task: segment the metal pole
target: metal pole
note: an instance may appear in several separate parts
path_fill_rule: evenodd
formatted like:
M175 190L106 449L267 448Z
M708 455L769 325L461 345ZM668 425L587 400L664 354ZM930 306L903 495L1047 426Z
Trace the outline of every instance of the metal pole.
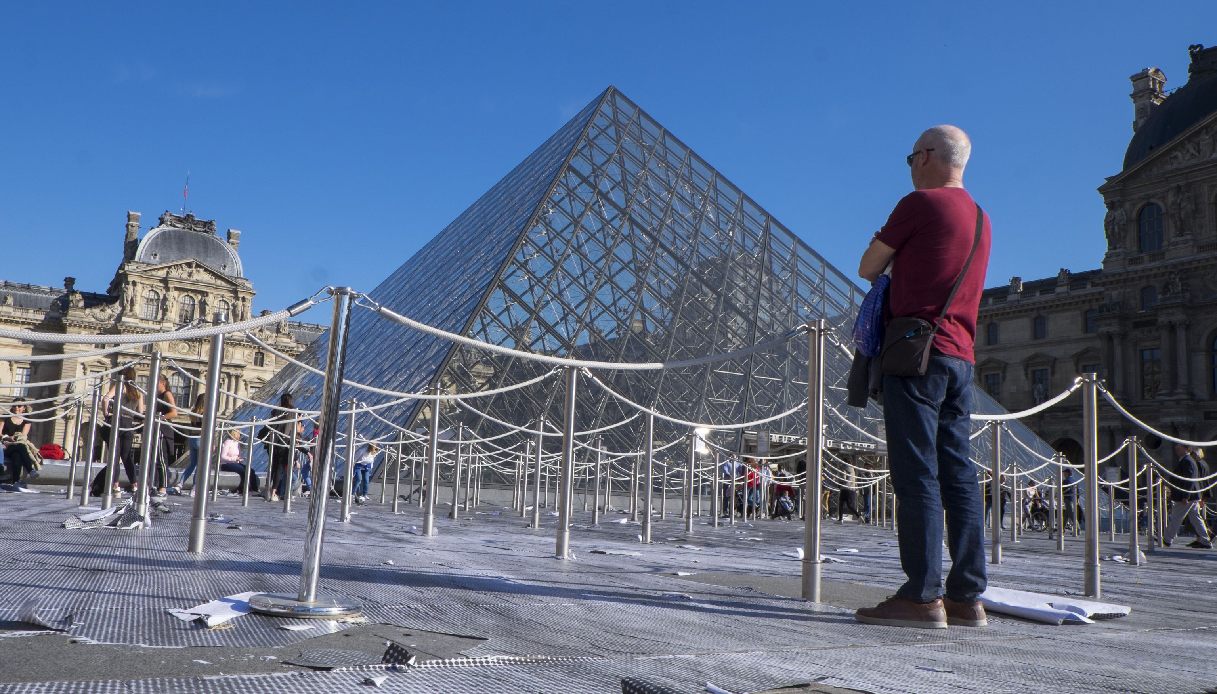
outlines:
M213 468L214 474L212 478L211 493L211 501L215 503L218 499L220 472L218 458L220 445L216 439L216 433L214 430L208 433L210 438L217 441L213 445L213 451L216 459ZM219 405L217 400L217 417L218 415Z
M159 351L152 351L149 370L144 397L144 420L142 430L139 474L140 486L136 502L136 509L140 516L147 519L148 509L149 487L152 481L151 469L155 461L157 406L157 389L160 372L161 355Z
M438 465L439 425L441 400L433 401L428 443L427 484L423 535L429 537L436 535L435 524L435 506L438 475ZM441 394L441 388L437 383L435 387L435 395Z
M82 485L80 501L80 506L87 506L90 499L92 476L92 464L94 459L98 420L98 415L101 393L101 380L93 389L91 405L90 429L85 464L85 472L82 479Z
M823 454L822 440L823 430L823 396L825 357L824 353L826 322L823 318L808 326L808 395L807 408L808 418L805 491L805 519L801 583L803 599L815 602L821 602L821 580L822 566L820 556L821 545Z
M293 411L293 417L296 421L290 423L292 432L290 440L288 461L286 475L286 482L285 493L282 500L284 513L291 513L291 501L294 485L294 469L296 464L298 440L299 412Z
M242 506L246 508L249 504L250 494L250 483L255 474L252 463L254 448L254 442L255 426L252 422L249 427L249 433L246 443L246 471L242 486ZM197 482L199 478L196 471L196 489L198 486Z
M336 432L338 427L342 380L344 375L352 290L345 287L333 289L334 305L332 326L330 331L319 421L319 433L314 451L315 470L313 492L310 497L309 514L299 588L297 596L260 594L250 597L250 605L255 611L284 616L330 618L358 613L359 605L346 597L319 596L317 590L326 518L325 514L335 455Z
M1140 540L1138 522L1139 517L1138 480L1137 467L1138 469L1137 440L1134 436L1129 440L1128 451L1129 509L1129 526L1128 530L1129 542L1129 560L1132 565L1137 566L1141 565L1141 553L1139 544Z
M69 450L66 444L68 436L66 422L64 430L64 443L63 447L69 456L69 474L65 500L73 500L75 496L75 487L76 473L80 449L80 434L82 423L83 401L78 399L75 406L75 429L72 448ZM87 467L85 476L87 477Z
M199 462L196 471L196 487L200 491L194 495L188 552L195 554L202 553L204 547L207 517L207 488L212 475L213 443L219 398L219 385L224 348L224 334L218 334L212 337L211 341L204 396L204 410L200 426L199 453ZM218 478L218 469L214 475Z
M730 525L732 526L736 525L736 502L738 490L739 463L733 456L727 461L731 468L730 472L731 476L729 505ZM746 514L746 502L744 506Z
M696 432L689 432L689 449L686 473L685 492L682 510L685 522L685 533L693 533L693 511L694 483L696 459Z
M1148 534L1147 547L1148 551L1154 551L1158 536L1155 527L1155 500L1154 496L1155 478L1152 459L1147 463L1146 500L1147 530Z
M520 462L522 470L519 510L521 519L527 517L527 497L529 482L528 469L528 462L532 457L532 452L533 442L530 440L525 442L525 448L522 454L522 458Z
M349 402L351 409L349 416L347 443L345 451L343 487L340 515L341 522L348 523L351 517L350 509L353 486L353 469L356 451L355 411L357 407L356 401L352 398Z
M713 492L711 500L711 510L713 518L713 527L717 528L720 524L721 509L720 508L722 492L721 467L718 452L714 453L714 461Z
M113 489L116 478L116 469L118 461L118 443L125 382L121 373L115 381L116 386L115 395L112 402L111 423L111 428L107 452L107 468L105 493L103 499L103 509L110 509L113 505Z
M1064 538L1065 530L1064 522L1065 518L1064 511L1064 469L1063 464L1065 461L1064 455L1058 454L1057 459L1058 463L1057 468L1056 503L1057 535L1057 552L1063 552L1065 548L1065 542Z
M1086 483L1086 542L1084 578L1085 582L1085 595L1097 599L1101 597L1101 586L1098 523L1099 515L1098 496L1097 443L1097 374L1087 372L1084 376L1083 393L1083 419L1082 430L1084 462L1084 472Z
M1012 475L1011 476L1011 518L1010 539L1011 543L1016 543L1019 541L1017 531L1021 518L1019 511L1021 506L1020 497L1019 470L1017 460L1011 462Z
M652 542L652 513L654 473L654 415L648 412L645 419L644 432L645 472L646 487L643 493L642 511L642 542L648 544Z
M454 520L459 520L460 514L459 502L460 498L462 466L463 440L463 424L458 424L457 431L457 441L455 449L455 455L453 471L452 494L452 506L449 517Z
M592 511L592 526L598 526L600 521L600 489L602 453L601 450L601 439L598 437L595 441L596 449L594 455L594 485ZM607 511L607 501L605 507Z
M540 525L541 485L543 446L543 435L545 420L543 416L538 420L539 424L536 436L535 451L535 465L533 485L533 496L532 519L530 527L534 529L539 529Z
M991 536L991 564L1002 564L1001 513L1000 501L1001 492L1001 426L995 423L991 425L992 445L992 453L990 493L990 500L991 510L990 514Z
M473 447L471 443L467 451L470 459L465 466L466 475L463 502L463 510L469 512L474 492L474 482L473 471L475 467L475 455L472 450ZM461 430L463 433L463 424Z
M577 370L568 366L565 370L566 389L564 407L561 469L559 481L560 489L558 529L556 539L556 556L563 560L571 558L569 549L570 539L570 523L573 510L574 482L574 457L577 386Z
M640 467L640 461L638 456L632 456L632 463L630 479L628 483L629 491L629 521L638 521L639 506L638 502Z
M583 500L583 511L586 512L589 510L589 496L591 483L590 476L590 467L587 463L588 456L584 454L583 478L582 482Z
M400 509L400 488L402 472L402 458L404 443L404 436L400 433L396 448L396 473L394 483L393 514L398 514Z

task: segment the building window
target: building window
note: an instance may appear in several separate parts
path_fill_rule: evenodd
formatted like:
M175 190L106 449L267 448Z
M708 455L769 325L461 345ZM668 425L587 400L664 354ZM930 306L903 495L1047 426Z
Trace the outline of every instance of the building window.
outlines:
M169 387L180 409L190 408L193 404L191 400L193 382L183 374L175 370L168 375Z
M1048 397L1049 379L1049 368L1033 368L1031 372L1032 397L1035 405L1046 401Z
M230 304L225 300L220 299L217 304L218 319L225 322L231 322L232 318L230 314Z
M179 301L178 316L178 323L183 324L187 324L194 321L195 311L195 301L192 296L182 296Z
M1148 285L1141 288L1140 293L1140 311L1148 311L1154 308L1158 302L1158 293L1156 285Z
M1047 321L1046 317L1041 315L1033 317L1032 335L1033 339L1045 339L1047 336Z
M22 385L30 383L31 373L31 366L18 366L14 368L14 374L13 383ZM11 395L14 397L23 397L28 395L28 389L23 387L11 389Z
M999 323L995 321L992 321L986 324L986 345L996 345L999 343L1000 335L1000 330Z
M144 296L140 317L145 320L160 320L160 295L155 290L148 290Z
M1141 391L1142 399L1152 399L1158 395L1161 384L1161 348L1155 348L1140 349Z
M1093 334L1098 332L1098 319L1099 313L1097 309L1088 309L1084 311L1083 320L1083 329L1085 334Z
M1163 245L1163 219L1162 208L1155 203L1149 203L1142 208L1138 215L1138 245L1140 252L1150 252L1162 250Z
M1000 399L1000 393L1002 380L1000 372L989 372L982 375L984 390L995 399Z
M265 366L265 354L260 351L254 353L253 358L253 363L255 367L261 367Z

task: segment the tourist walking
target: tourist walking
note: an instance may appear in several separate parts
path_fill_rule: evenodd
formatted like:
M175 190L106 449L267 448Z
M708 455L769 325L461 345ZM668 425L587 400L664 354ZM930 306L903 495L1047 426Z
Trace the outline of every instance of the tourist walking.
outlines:
M139 490L136 476L133 444L137 418L142 419L144 412L144 403L140 391L135 385L136 373L134 367L128 367L120 373L123 383L122 392L118 393L117 380L111 382L102 400L104 421L108 423L113 421L112 415L115 407L119 408L119 429L116 448L117 456L127 477L132 494ZM103 496L107 469L103 467L91 484L91 493L95 496ZM115 493L122 492L116 473L112 488ZM109 444L110 428L106 427L107 437L105 443Z
M1192 447L1175 443L1174 450L1176 461L1173 470L1179 479L1168 479L1172 504L1169 519L1162 538L1162 546L1170 547L1185 520L1189 523L1197 538L1187 546L1195 548L1212 549L1210 538L1201 510L1203 481L1200 466L1196 459Z
M906 157L915 190L901 199L862 257L858 274L873 282L890 267L891 279L888 310L893 319L921 319L922 330L910 320L899 321L908 327L895 333L889 321L881 362L884 412L892 484L896 495L900 560L907 579L893 598L855 613L858 622L920 628L946 628L947 624L982 627L988 623L978 597L986 588L982 505L975 468L969 459L976 319L988 262L991 234L989 220L962 185L971 147L967 134L957 127L943 124L924 131ZM928 339L928 361L898 364L888 346L897 341L897 352L922 339ZM941 558L945 509L947 542L953 563L943 586Z
M167 377L160 375L157 382L156 408L157 426L159 433L156 448L150 458L154 467L157 495L165 496L167 492L168 467L173 458L173 429L166 424L178 415L175 396L170 389Z
M194 434L187 434L188 463L178 481L177 485L170 489L170 493L181 494L186 483L197 469L200 439L202 434L201 426L203 413L205 406L205 394L201 393L196 396L193 406L188 412L189 426L193 428ZM193 496L194 492L192 488L190 495Z

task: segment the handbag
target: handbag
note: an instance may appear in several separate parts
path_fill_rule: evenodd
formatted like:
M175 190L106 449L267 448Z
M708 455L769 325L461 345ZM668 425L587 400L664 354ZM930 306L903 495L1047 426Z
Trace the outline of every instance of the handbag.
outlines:
M928 364L932 351L933 339L939 327L938 323L945 315L972 262L983 228L983 211L977 204L977 220L973 244L965 263L951 290L941 311L932 324L922 318L907 316L893 318L886 326L882 350L879 357L882 374L904 377L924 376L928 369Z

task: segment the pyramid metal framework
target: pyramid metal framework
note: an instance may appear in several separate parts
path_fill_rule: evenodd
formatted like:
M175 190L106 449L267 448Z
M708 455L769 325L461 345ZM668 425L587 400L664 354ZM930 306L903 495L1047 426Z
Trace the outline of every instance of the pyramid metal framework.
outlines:
M740 350L818 318L826 319L839 343L848 344L853 318L865 292L614 87L607 89L367 295L379 304L424 323L485 342L543 354L614 362L673 361ZM807 397L807 338L801 335L772 350L698 367L646 372L598 372L601 379L636 402L683 420L726 424L763 419L794 408ZM396 391L425 392L438 384L445 392L473 392L517 384L549 371L550 366L462 345L388 321L358 307L351 318L346 379ZM846 407L844 387L850 363L846 351L830 347L827 358L827 436L835 445L864 450L882 435L881 411L873 405L864 410ZM513 392L469 401L470 406L496 419L535 429L539 416L560 423L564 387L558 377ZM596 429L627 419L636 412L581 377L576 430ZM321 377L288 365L259 394L264 401L292 391L299 407L317 407ZM441 409L443 427L463 423L485 437L505 430L471 409L446 403ZM417 431L432 416L429 402L413 401L381 410L380 416ZM604 449L639 451L642 419L603 433ZM792 437L806 436L806 412L800 411L760 427L761 431ZM361 437L390 437L390 426L370 416L356 422ZM688 435L688 429L657 420L655 438L660 443ZM764 434L714 433L717 442L735 448ZM375 405L392 399L346 387L342 396ZM327 338L323 336L300 359L320 367ZM1047 455L1052 449L1018 424L1017 437ZM998 413L1002 408L977 389L978 410ZM250 407L238 417L265 415ZM664 457L682 457L677 446Z

